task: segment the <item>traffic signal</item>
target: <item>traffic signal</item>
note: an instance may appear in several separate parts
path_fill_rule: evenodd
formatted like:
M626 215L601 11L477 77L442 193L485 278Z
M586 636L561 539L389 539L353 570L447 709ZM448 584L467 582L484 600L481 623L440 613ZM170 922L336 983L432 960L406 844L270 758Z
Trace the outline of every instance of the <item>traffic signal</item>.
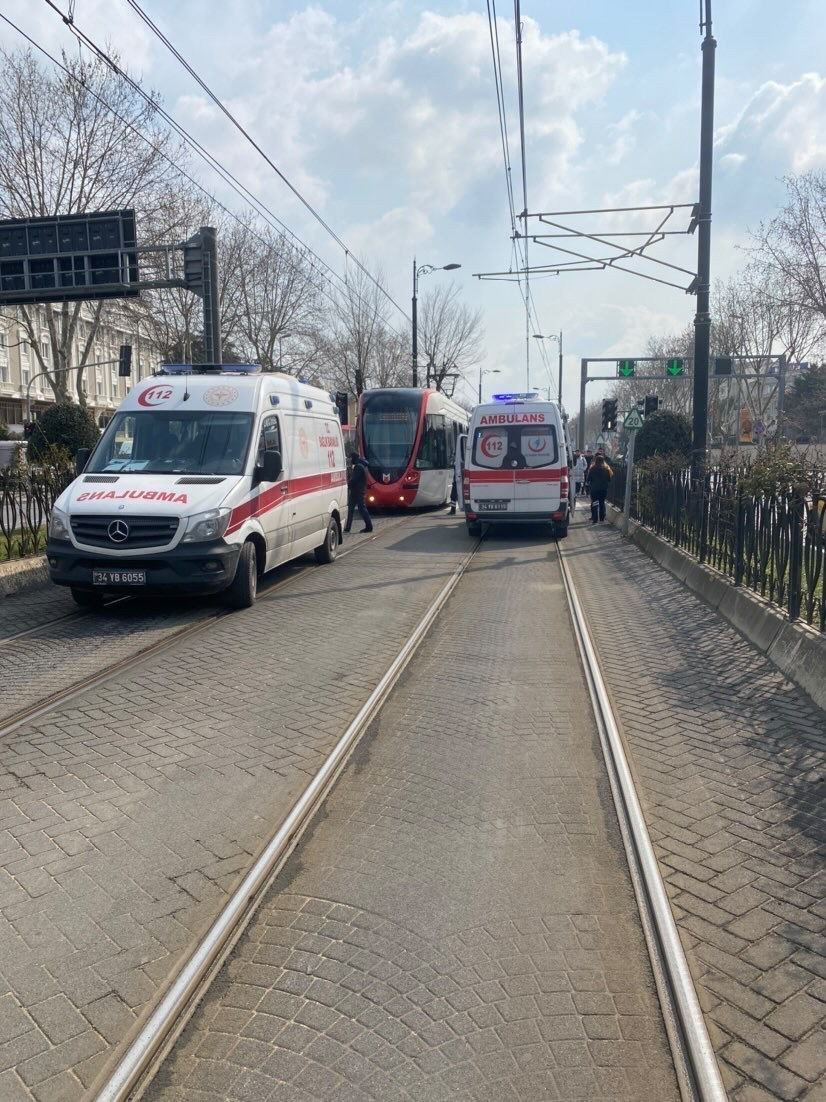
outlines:
M348 424L348 396L346 392L336 392L334 398L340 422L343 425Z
M682 358L672 358L667 360L666 365L666 372L667 376L672 378L681 377L684 373L684 364Z
M635 376L636 366L636 361L632 359L622 359L617 361L617 368L618 376L622 378L630 378Z
M118 373L119 377L131 377L132 349L132 344L122 344L119 349L119 368Z
M716 357L714 363L714 372L715 376L730 376L732 373L732 369L733 365L731 357Z
M644 404L644 414L647 418L651 414L657 411L658 407L658 395L649 395L645 397Z
M617 408L618 404L617 399L603 399L602 408L602 432L613 431L617 428Z

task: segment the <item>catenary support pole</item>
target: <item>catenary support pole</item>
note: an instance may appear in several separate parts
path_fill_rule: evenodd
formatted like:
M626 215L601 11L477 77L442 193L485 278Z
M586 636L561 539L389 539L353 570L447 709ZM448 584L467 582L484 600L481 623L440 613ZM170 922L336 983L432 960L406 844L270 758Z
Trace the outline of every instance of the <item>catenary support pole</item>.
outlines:
M416 260L414 256L413 263L413 283L412 306L412 385L414 388L418 386L418 362L417 333L417 275Z
M585 446L585 422L586 400L586 386L588 379L588 360L584 358L581 361L580 396L579 411L579 416L577 430L577 444L578 450L583 451Z
M702 47L701 127L700 134L699 199L697 221L698 244L697 283L697 304L695 318L693 398L693 467L696 477L705 465L707 442L707 413L711 316L710 311L710 274L714 96L715 62L716 42L712 35L711 0L704 0L705 17L700 27L705 31Z
M559 349L558 356L558 404L561 411L562 405L563 379L563 358L562 341L563 337L562 330L560 330L558 342Z
M628 432L629 440L628 450L626 460L626 479L624 493L623 519L622 526L622 534L627 537L629 526L633 473L635 443L637 434L636 430Z
M200 228L200 232L203 262L203 318L204 340L204 362L210 364L220 364L222 360L222 349L220 319L220 305L218 279L217 235L215 227L205 226Z

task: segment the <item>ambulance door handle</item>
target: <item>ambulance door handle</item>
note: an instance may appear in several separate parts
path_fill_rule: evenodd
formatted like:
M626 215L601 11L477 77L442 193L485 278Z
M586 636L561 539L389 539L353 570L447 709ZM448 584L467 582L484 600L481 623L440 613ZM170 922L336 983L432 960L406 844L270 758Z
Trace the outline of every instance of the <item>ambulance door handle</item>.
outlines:
M289 492L289 488L287 483L286 482L281 484L280 489L280 490L282 494L286 494Z

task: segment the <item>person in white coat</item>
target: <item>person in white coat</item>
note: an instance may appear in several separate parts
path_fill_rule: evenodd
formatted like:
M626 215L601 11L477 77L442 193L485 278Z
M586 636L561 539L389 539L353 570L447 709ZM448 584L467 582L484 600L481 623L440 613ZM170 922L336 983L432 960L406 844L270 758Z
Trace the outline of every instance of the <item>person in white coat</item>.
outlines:
M582 493L588 465L584 455L580 453L575 453L574 477L575 491L576 498Z

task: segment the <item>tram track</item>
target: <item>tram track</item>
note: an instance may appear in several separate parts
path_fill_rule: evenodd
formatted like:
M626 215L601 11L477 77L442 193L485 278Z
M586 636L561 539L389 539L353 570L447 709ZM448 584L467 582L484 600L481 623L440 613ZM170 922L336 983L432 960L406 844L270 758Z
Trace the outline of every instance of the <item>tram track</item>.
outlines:
M0 741L26 724L70 702L82 694L157 656L185 640L203 633L233 614L231 609L218 608L206 612L203 618L173 631L162 638L108 665L10 713L0 720ZM94 614L79 610L31 627L0 640L0 653L4 646L23 639L32 640L47 636L50 629L57 625L64 625L75 620L81 621ZM263 603L309 572L318 568L314 562L291 567L289 575L259 590L257 602ZM351 548L340 552L336 561L340 560L368 545L381 535L394 530L411 518L406 515L393 523L384 526L373 535ZM105 610L117 605L134 603L139 599L129 594L106 603Z
M247 873L155 1003L123 1051L88 1096L96 1102L125 1102L142 1096L262 902L264 896L336 782L359 741L376 718L465 573L482 541L478 539L439 591L378 683L264 846Z
M596 647L561 546L556 543L565 594L596 723L617 817L653 971L681 1094L687 1102L726 1102L727 1097L705 1021L647 827L616 715L602 673Z

